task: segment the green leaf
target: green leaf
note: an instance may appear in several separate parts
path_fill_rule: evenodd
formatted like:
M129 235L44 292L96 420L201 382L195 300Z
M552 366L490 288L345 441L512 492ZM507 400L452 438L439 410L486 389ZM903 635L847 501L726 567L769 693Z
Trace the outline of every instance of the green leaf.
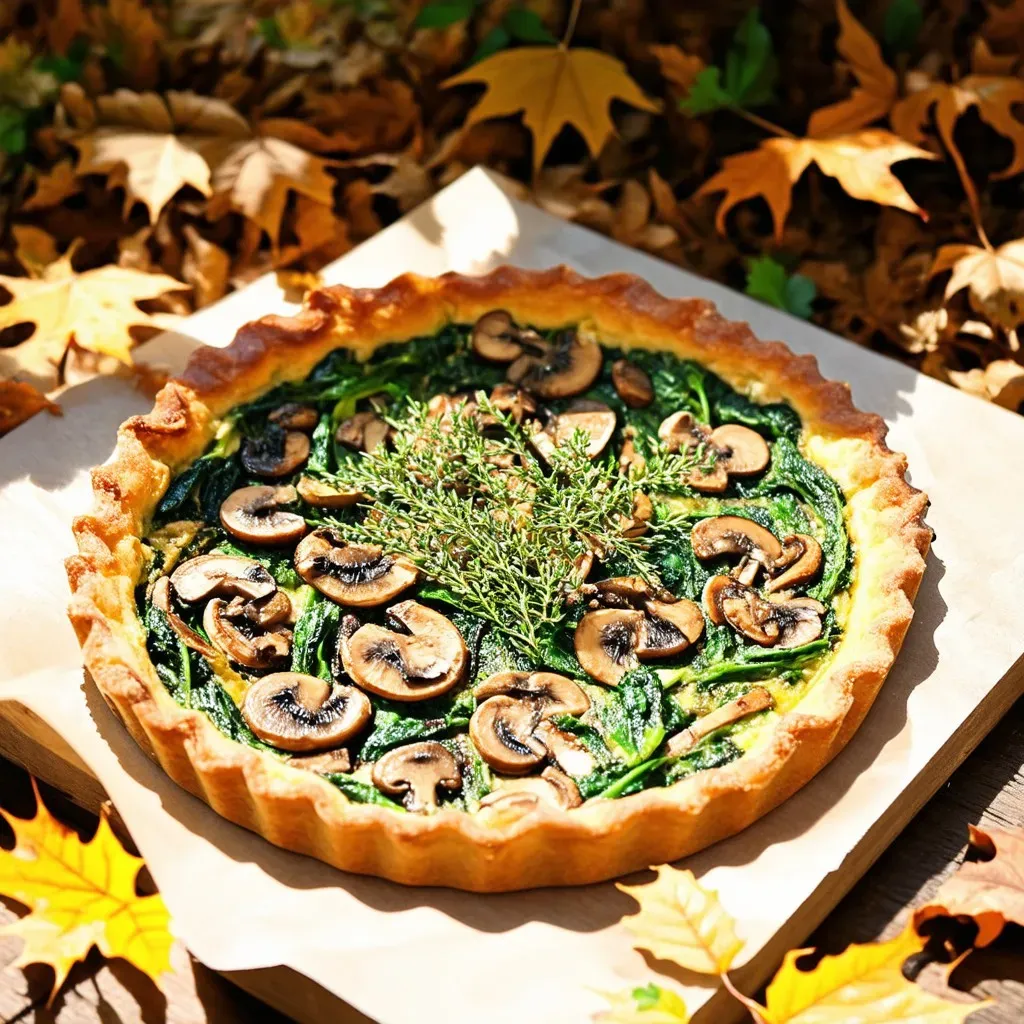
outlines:
M625 674L598 710L598 715L605 730L609 742L620 751L626 765L633 768L648 760L661 744L665 735L662 713L663 690L659 679L648 667L642 666Z
M886 12L883 27L883 39L889 49L896 52L910 51L916 43L924 20L923 12L918 0L891 0Z
M291 670L330 681L333 677L331 664L333 656L331 645L337 634L341 608L315 590L307 599L306 605L295 624L293 636Z
M506 12L502 24L515 41L530 43L557 45L558 41L545 25L540 17L535 11L520 7L515 7Z
M25 112L14 107L0 107L0 151L12 155L20 154L26 149L28 140L26 124L27 118Z
M388 798L372 785L361 781L348 774L340 773L333 773L322 776L334 785L353 803L373 804L404 812L405 808Z
M414 27L439 29L448 27L460 21L468 19L473 12L475 5L474 0L431 0L419 13L414 22Z
M652 982L646 986L633 989L631 995L638 1011L663 1014L662 1020L677 1020L682 1024L689 1020L689 1016L685 1003L680 995L673 991L665 989Z
M693 116L708 113L735 105L734 98L721 85L721 69L716 66L710 66L701 70L697 75L687 96L679 102L679 109Z
M748 271L745 289L746 294L806 320L811 314L811 304L817 293L815 283L803 275L789 275L783 265L770 256L763 255L748 262Z
M267 45L274 49L287 49L288 44L281 32L275 17L264 17L257 20L256 24L257 30Z
M471 65L479 62L506 48L512 40L510 33L504 26L499 24L493 28L484 36L469 62Z

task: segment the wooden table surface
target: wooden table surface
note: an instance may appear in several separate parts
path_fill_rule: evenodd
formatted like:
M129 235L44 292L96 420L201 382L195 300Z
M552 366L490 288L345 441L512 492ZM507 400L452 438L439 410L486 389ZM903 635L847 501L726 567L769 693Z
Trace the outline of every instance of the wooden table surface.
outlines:
M913 907L922 904L955 869L964 852L968 822L1016 826L1024 824L1024 702L1022 698L928 804L806 943L836 953L850 942L863 942L897 933ZM3 968L16 957L20 941L0 938L0 1024L241 1024L247 1022L278 1024L286 1019L194 960L180 946L175 948L175 971L168 980L166 997L144 976L122 962L105 963L95 952L73 971L66 986L50 1010L44 1006L51 972L39 966L23 971ZM997 1003L971 1016L969 1024L1018 1024L1024 1020L1024 929L1011 928L988 950L972 953L953 975L953 984L976 998L991 996ZM24 815L31 805L26 775L6 762L0 760L0 805ZM83 814L47 790L47 802L67 820ZM0 900L0 925L18 916ZM937 984L938 968L922 979L925 984ZM0 841L6 845L9 838L0 832Z

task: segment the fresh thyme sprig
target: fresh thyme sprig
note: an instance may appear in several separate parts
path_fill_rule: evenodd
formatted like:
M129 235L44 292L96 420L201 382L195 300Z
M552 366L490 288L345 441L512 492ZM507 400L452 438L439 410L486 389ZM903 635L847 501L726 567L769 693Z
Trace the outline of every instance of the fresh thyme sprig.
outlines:
M426 405L410 401L403 415L390 421L394 429L391 448L382 445L346 466L345 475L332 481L374 496L361 522L336 522L337 528L352 541L377 544L410 557L429 579L449 593L453 603L490 621L530 655L543 661L542 642L564 621L566 593L583 583L581 563L588 553L615 559L628 572L656 582L656 571L648 559L648 541L622 536L623 524L630 519L635 492L654 483L677 486L696 462L696 456L650 452L643 468L628 475L621 473L613 456L594 461L587 457L588 436L580 430L553 450L546 466L536 457L524 428L502 413L482 393L477 395L475 415L465 406L442 418L428 416ZM497 429L480 432L481 416L492 422Z

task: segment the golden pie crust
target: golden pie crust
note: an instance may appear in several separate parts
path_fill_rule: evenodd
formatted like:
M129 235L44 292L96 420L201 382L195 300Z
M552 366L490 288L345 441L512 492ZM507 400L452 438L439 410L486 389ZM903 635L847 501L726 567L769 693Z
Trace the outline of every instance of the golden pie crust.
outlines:
M841 750L859 726L887 675L909 626L931 536L922 519L928 499L905 481L906 458L886 447L883 420L855 409L847 385L822 379L814 357L795 355L781 343L759 341L746 325L725 321L705 299L667 300L635 275L617 274L589 280L564 267L539 272L503 267L478 278L449 273L434 279L407 274L376 290L333 286L313 292L295 317L268 316L243 327L228 348L198 350L182 376L163 387L150 414L123 423L112 460L93 471L94 509L73 524L79 552L65 563L73 594L70 611L87 666L103 695L133 736L175 781L230 820L289 850L316 857L346 871L377 875L410 885L435 885L487 892L590 883L683 857L745 828L804 785ZM172 476L204 452L222 415L282 382L304 378L327 353L342 346L365 358L382 345L434 333L451 321L471 323L491 308L506 308L516 320L545 329L586 321L605 345L666 351L699 362L757 402L788 401L803 419L803 451L832 475L845 493L847 526L856 557L845 629L832 655L797 704L767 726L752 751L724 766L616 800L592 800L571 811L547 806L499 815L444 809L428 817L350 801L328 781L228 739L204 714L181 708L164 688L149 659L133 593L143 570L142 535Z

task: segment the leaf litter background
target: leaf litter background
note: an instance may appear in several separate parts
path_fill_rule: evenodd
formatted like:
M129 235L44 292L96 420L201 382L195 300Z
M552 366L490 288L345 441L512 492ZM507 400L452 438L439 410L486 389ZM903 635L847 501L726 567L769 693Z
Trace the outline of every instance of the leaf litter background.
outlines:
M1016 410L1024 400L1024 364L1017 332L1024 309L1024 1L932 0L806 0L760 7L745 0L668 4L645 0L289 0L168 0L152 4L131 0L9 0L0 11L0 379L0 432L40 411L60 412L50 399L64 384L96 372L130 373L144 388L159 384L159 372L131 364L134 343L272 269L292 291L315 286L319 269L480 162L518 181L519 193L550 210L906 361L973 394ZM761 1006L742 996L755 1020L838 1020L859 999L867 1019L961 1020L980 1004L945 1004L907 982L906 954L949 961L1020 921L1024 845L1019 832L973 831L975 857L918 915L901 937L817 962L790 953ZM692 969L725 973L740 943L716 901L686 873L664 868L655 886L632 888L642 910L630 923L638 945ZM608 1020L684 1021L687 1013L677 997L654 984L609 996ZM103 936L86 920L74 947L41 944L25 958L67 965ZM106 845L123 876L118 898L130 902L137 862ZM143 967L159 978L160 959ZM72 856L87 855L71 836Z

